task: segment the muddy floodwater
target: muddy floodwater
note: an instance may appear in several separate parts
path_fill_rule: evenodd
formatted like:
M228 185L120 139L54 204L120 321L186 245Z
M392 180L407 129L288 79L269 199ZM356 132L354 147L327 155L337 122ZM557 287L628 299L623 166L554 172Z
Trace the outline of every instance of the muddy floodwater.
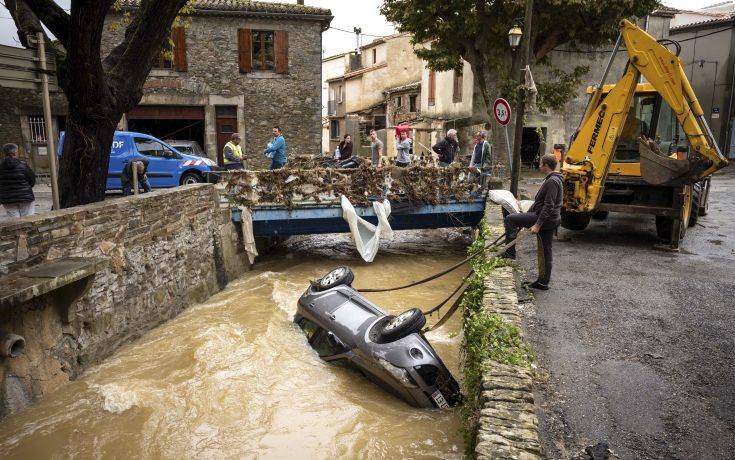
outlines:
M284 252L260 262L253 271L228 285L227 289L124 347L106 361L37 404L4 420L0 438L0 456L9 458L264 458L461 458L463 447L457 412L411 408L351 369L327 365L309 348L301 332L291 323L297 300L309 282L339 264L351 265L356 275L355 287L385 287L402 284L434 273L463 258L462 246L455 243L424 245L426 238L435 236L426 232L407 237L407 246L420 254L381 252L371 265L352 258L343 241L325 245L323 240L310 252L308 241L298 242L298 252ZM367 296L385 310L396 313L414 306L426 309L441 301L466 273L463 269L422 287ZM427 337L459 381L460 315ZM329 246L336 251L330 257Z

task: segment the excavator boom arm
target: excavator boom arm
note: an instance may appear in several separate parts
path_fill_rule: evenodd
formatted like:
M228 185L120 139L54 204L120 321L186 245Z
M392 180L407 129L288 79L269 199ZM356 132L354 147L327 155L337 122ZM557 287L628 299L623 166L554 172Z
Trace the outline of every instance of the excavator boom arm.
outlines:
M727 165L727 161L720 151L704 118L702 109L686 76L680 58L634 24L624 19L620 26L621 35L629 55L629 63L623 76L599 105L588 107L576 138L569 150L562 169L565 179L565 209L575 212L592 212L600 201L607 174L630 109L639 77L643 75L669 105L680 123L699 162L699 167L693 170L688 179L693 182L704 178ZM593 105L600 100L601 85L591 99Z

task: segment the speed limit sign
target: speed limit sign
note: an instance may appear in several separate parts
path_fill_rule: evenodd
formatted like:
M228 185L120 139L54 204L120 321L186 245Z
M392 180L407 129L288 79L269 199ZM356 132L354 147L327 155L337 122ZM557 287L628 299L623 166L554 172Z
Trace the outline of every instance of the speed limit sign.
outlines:
M494 101L493 108L494 115L497 121L500 125L505 126L509 124L511 116L511 109L509 104L504 98L499 98Z

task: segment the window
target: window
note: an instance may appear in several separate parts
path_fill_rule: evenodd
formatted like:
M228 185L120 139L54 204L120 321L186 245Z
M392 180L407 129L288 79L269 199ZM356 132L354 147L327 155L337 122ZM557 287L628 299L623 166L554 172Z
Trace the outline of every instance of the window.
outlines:
M435 71L429 69L428 82L428 105L431 106L435 105L436 93L436 76Z
M252 58L253 68L257 70L275 70L275 35L274 31L252 31Z
M395 104L397 108L401 108L402 106L402 96L397 96L395 100Z
M153 68L162 69L173 69L173 48L171 38L165 40L158 58L154 61Z
M314 335L310 343L319 356L323 358L338 355L348 350L338 342L336 336L332 333L320 328L317 331Z
M337 98L336 100L340 103L344 102L343 101L343 86L341 85L339 85L337 89Z
M377 62L377 49L375 48L373 48L372 53L373 64L376 64Z
M29 124L31 133L31 142L35 144L44 144L48 141L46 139L45 120L43 116L29 116L28 119Z
M311 341L311 340L320 328L316 324L306 318L302 318L298 323L299 327L301 328L307 339L307 341Z
M643 134L651 138L650 127L651 129L654 108L658 98L654 95L636 95L627 117L625 124L620 133L620 137L616 149L614 160L620 162L638 162L640 158L638 143L638 138ZM668 127L660 126L658 130L660 134L663 128L663 132L671 132L670 125ZM670 146L673 139L669 138L667 145L662 145L662 150L666 152L666 148Z
M143 155L156 158L175 159L179 159L179 156L173 151L159 142L149 139L136 137L134 140L138 152Z
M330 138L333 139L339 139L340 137L340 129L339 120L330 120Z
M373 127L377 130L386 129L387 127L386 115L384 114L380 114L378 115L374 115L373 122Z
M463 76L461 71L454 70L453 79L453 102L457 103L458 102L462 102L463 82Z
M410 96L409 97L409 111L412 112L417 112L417 97L416 95L412 95Z

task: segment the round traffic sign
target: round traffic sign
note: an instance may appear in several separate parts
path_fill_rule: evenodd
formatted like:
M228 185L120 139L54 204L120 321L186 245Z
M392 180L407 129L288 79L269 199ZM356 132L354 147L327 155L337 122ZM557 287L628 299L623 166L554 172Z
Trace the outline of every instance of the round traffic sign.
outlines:
M493 107L493 112L496 119L499 124L504 126L510 124L511 113L511 109L509 104L504 98L499 98L494 101Z

